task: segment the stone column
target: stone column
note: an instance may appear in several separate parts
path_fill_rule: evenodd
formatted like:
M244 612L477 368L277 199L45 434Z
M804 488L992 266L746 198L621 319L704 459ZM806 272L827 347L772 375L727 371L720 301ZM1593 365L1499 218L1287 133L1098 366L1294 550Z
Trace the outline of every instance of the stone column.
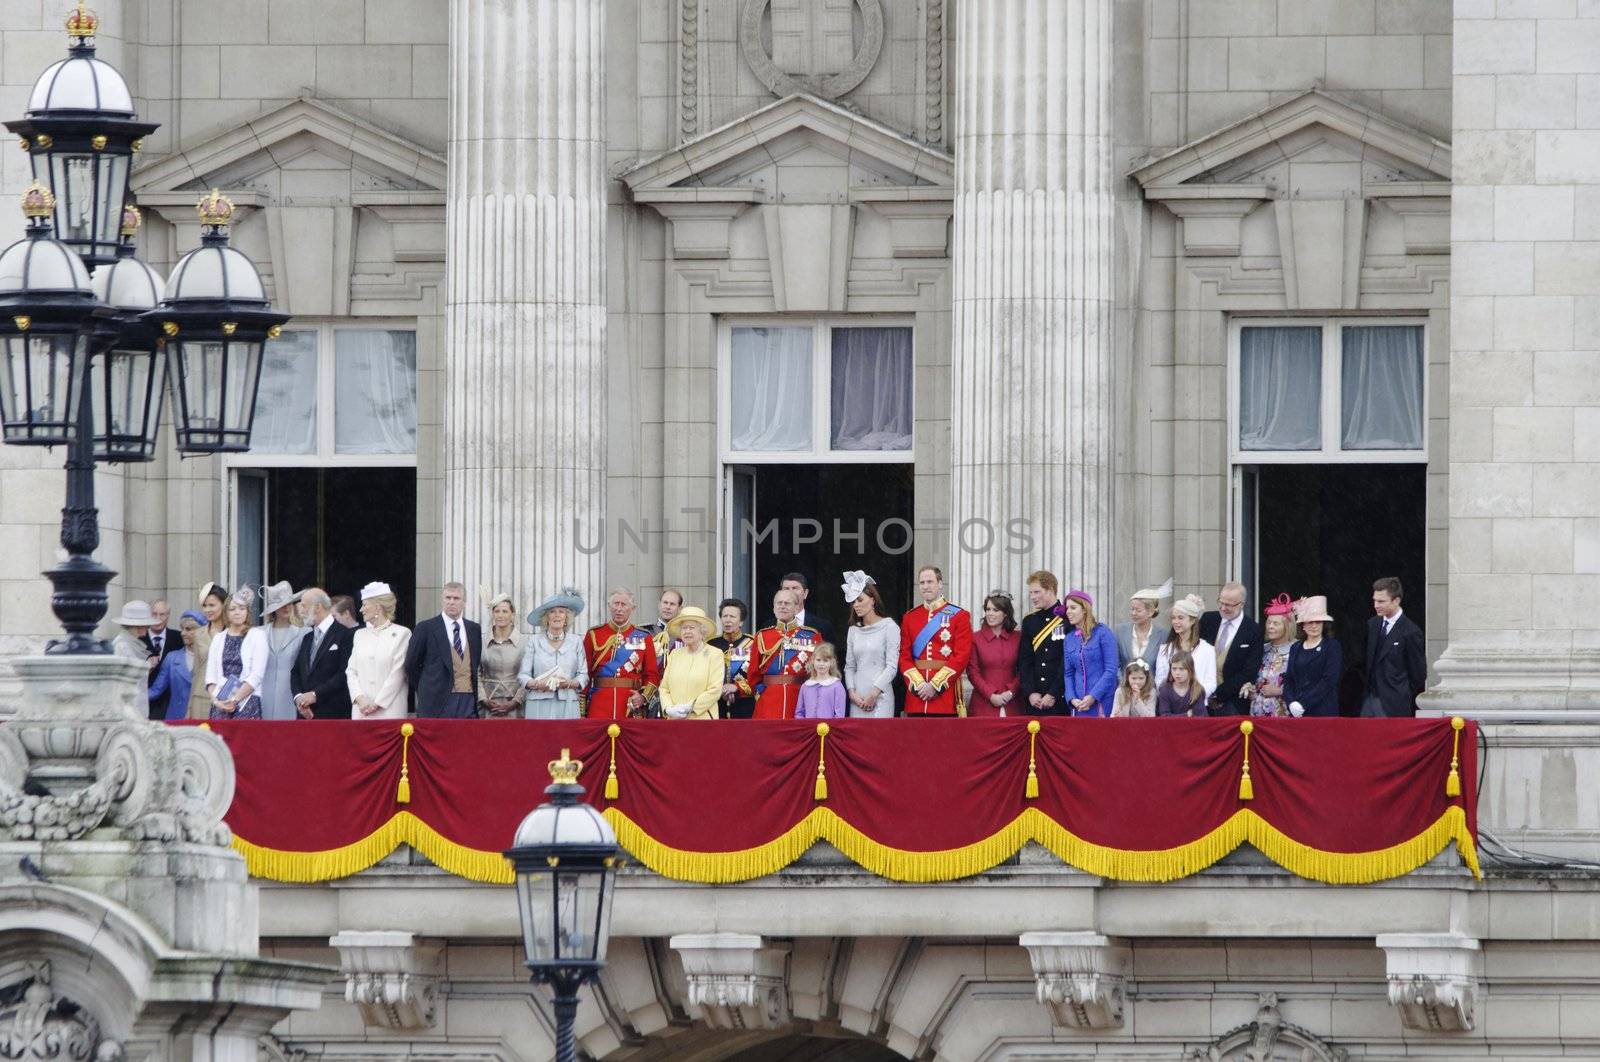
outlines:
M600 613L602 554L595 549L605 512L605 327L604 0L451 0L451 98L445 372L443 576L465 582L474 616L478 585L511 593L522 611L565 584L576 586L590 604L584 620ZM630 395L612 395L608 401L629 402Z
M1600 707L1600 479L1600 259L1600 113L1593 87L1600 74L1600 10L1591 5L1513 6L1458 2L1455 7L1449 445L1449 645L1437 664L1439 686L1423 700L1426 707L1528 710ZM1548 13L1582 17L1510 17Z
M953 520L950 555L953 599L976 612L988 590L999 587L1020 595L1027 572L1043 565L1099 597L1111 594L1113 200L1111 0L995 0L960 4L957 30L952 380L957 412L952 424ZM1026 544L1010 521L1028 521Z

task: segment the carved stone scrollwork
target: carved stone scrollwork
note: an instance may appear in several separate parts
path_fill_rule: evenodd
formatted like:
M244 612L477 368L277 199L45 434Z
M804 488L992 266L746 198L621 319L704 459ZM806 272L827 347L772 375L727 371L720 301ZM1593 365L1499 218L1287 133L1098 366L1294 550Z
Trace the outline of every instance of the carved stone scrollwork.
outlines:
M699 1010L701 1019L712 1029L749 1030L777 1029L789 1023L790 1011L787 982L788 947L767 945L761 936L725 933L676 935L670 938L669 945L678 952L687 976L687 995L690 1006Z
M1129 966L1130 953L1128 947L1099 934L1090 932L1031 932L1020 935L1019 943L1028 950L1036 978L1036 992L1039 1002L1051 1010L1056 1026L1084 1029L1118 1028L1123 1025L1124 985Z
M1474 1028L1476 987L1481 978L1481 947L1476 939L1457 934L1387 934L1376 937L1377 946L1385 950L1390 1003L1398 1008L1403 1024L1411 1030L1444 1032L1469 1031Z
M56 995L51 987L49 962L30 964L30 979L0 991L0 1058L22 1062L46 1062L50 1060L69 1060L73 1062L122 1062L124 1055L122 1045L102 1037L98 1023L92 1014L77 1004Z
M360 1007L366 1025L398 1030L420 1030L434 1027L443 968L443 946L402 931L346 931L330 938L330 944L339 951L342 971L346 978L346 1000Z
M1278 1009L1276 993L1260 994L1257 1016L1253 1021L1229 1031L1208 1045L1189 1048L1184 1055L1185 1062L1347 1062L1348 1054L1344 1049L1327 1043L1303 1028L1284 1022Z
M829 27L821 22L831 16L839 18L841 30L852 21L846 12L814 9L822 7L797 0L745 0L738 31L741 52L755 77L779 98L804 92L829 100L838 100L861 84L877 63L885 40L885 19L882 0L853 0L861 18L859 35L852 33L853 52L848 60L834 61L827 46ZM774 16L773 35L789 37L776 26L780 17L804 27L794 34L794 53L804 58L775 57L764 42L763 21L770 6Z

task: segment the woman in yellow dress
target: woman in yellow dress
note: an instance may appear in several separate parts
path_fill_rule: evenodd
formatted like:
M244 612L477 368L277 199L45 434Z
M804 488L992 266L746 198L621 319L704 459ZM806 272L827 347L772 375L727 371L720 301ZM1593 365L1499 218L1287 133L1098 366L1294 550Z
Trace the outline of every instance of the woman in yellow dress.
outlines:
M699 607L691 606L682 609L666 627L669 638L683 643L669 655L659 690L662 715L670 719L717 719L726 662L723 652L707 643L715 629L709 616Z

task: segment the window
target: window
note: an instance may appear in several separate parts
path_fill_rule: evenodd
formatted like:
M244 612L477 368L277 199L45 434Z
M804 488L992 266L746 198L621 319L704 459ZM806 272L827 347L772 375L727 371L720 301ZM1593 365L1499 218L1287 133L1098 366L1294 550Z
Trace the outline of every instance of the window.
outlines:
M1233 321L1230 402L1232 452L1236 463L1426 461L1425 326L1413 320Z
M721 375L721 440L725 458L745 462L819 460L839 462L909 461L913 443L914 350L910 326L854 318L835 321L766 324L724 321L722 331L725 370Z
M417 432L416 336L414 330L382 327L351 327L327 325L293 326L265 347L251 451L232 459L234 465L349 463L414 464Z

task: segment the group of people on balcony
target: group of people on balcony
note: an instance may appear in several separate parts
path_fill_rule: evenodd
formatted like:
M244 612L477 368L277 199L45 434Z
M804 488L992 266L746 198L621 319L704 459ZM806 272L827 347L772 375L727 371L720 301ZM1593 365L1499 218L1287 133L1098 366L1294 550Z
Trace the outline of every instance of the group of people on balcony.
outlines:
M525 616L532 633L520 635L515 604L506 593L488 597L488 629L465 617L466 589L455 581L442 588L440 612L410 630L395 623L397 595L382 581L362 587L359 604L314 587L294 593L286 582L261 589L261 626L255 626L256 593L207 583L173 632L166 603L128 602L114 650L148 665L151 718L391 719L417 715L463 718L861 718L965 716L1338 716L1343 659L1324 597L1279 595L1265 606L1260 624L1245 613L1246 588L1231 581L1219 589L1215 611L1192 593L1161 610L1172 586L1138 590L1127 602L1128 620L1110 626L1097 618L1095 598L1076 588L1062 596L1055 574L1037 570L1026 580L1029 611L1019 622L1008 591L987 594L976 625L966 610L944 599L943 572L928 565L918 571L919 603L895 620L870 574L847 571L841 588L851 614L841 661L833 628L807 606L810 584L799 572L785 576L773 597L771 620L753 628L746 603L723 599L714 618L673 590L663 591L654 623L635 624L635 596L624 588L607 594L605 621L584 631L578 622L586 603L572 587L553 593ZM1421 628L1403 614L1400 580L1386 577L1374 583L1362 716L1410 715L1427 676Z

